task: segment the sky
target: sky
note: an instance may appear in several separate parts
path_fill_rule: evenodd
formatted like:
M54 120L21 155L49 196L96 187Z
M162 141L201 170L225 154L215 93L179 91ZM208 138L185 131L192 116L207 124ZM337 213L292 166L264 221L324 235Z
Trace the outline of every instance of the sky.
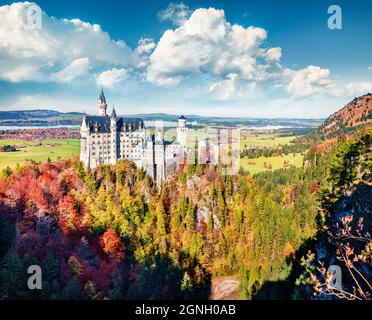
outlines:
M102 86L105 92L109 109L114 105L119 115L142 113L196 114L206 116L284 118L315 118L326 117L354 98L372 91L372 2L368 0L340 1L277 0L191 1L138 0L134 1L104 0L57 1L43 0L35 2L14 2L0 0L0 110L47 109L62 111L84 111L91 114L97 113L97 101ZM337 4L340 10L341 29L330 29L327 22L334 12L328 13L329 5ZM38 6L41 11L40 20L32 20L35 16Z

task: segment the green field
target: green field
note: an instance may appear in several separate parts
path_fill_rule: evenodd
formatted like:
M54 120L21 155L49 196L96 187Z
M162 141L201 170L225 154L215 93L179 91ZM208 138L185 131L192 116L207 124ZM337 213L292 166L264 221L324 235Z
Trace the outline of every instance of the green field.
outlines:
M301 167L303 162L303 156L300 154L291 154L287 155L270 157L261 157L252 159L246 158L241 159L240 165L244 170L249 171L252 175L263 171L269 170L273 170L283 168L284 161L288 161L289 165L293 165L297 167ZM271 169L268 168L271 163ZM264 165L266 161L266 168Z
M15 145L19 151L11 152L0 152L0 169L1 169L7 166L13 167L17 164L27 160L42 161L47 161L49 157L53 161L62 158L68 158L72 156L78 156L80 152L80 144L79 139L52 139L48 140L44 140L39 142L18 140L0 140L0 146L5 145Z
M303 155L299 154L291 154L287 155L268 157L262 157L250 159L251 158L245 158L241 159L241 166L243 169L248 171L252 174L258 173L267 170L273 170L285 167L284 166L284 162L287 161L289 165L293 165L297 167L301 167L303 162ZM287 136L283 137L276 134L243 134L241 137L241 150L243 150L246 146L249 147L255 146L260 147L276 147L280 145L292 144L292 140L294 140L297 136Z
M290 144L293 139L297 137L295 136L290 136L282 137L275 134L246 134L242 135L240 143L241 143L241 147L248 146L269 147L274 147L279 145Z

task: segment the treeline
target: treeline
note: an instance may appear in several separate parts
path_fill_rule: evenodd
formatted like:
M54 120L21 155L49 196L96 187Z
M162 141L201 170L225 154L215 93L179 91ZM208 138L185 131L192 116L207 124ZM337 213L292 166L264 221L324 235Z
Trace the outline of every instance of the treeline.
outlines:
M4 146L0 146L0 152L13 152L17 151L16 146L8 145L2 145Z
M285 155L291 154L304 153L312 146L307 143L300 144L298 143L289 145L289 144L280 145L276 147L249 147L245 146L245 147L240 153L240 157L243 158L248 157L246 158L252 159L262 157L269 157Z

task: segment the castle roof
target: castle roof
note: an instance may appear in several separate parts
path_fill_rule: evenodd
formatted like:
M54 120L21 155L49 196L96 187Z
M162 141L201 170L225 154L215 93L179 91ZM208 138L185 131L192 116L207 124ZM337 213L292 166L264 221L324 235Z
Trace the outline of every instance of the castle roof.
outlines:
M111 115L111 118L116 118L116 115L115 108L113 107Z
M108 133L110 132L110 117L106 116L86 116L86 124L89 129L89 132ZM118 131L129 131L130 129L133 131L138 130L144 127L144 122L142 118L116 118L117 128Z
M99 99L100 100L105 103L106 103L105 94L104 96L103 86L101 89L101 93Z

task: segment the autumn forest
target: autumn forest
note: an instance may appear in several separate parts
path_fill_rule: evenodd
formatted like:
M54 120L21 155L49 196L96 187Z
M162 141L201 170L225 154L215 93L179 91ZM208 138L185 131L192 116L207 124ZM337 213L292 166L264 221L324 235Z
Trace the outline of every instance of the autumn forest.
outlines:
M349 209L355 217L341 213L348 206L360 206L371 194L371 153L372 131L368 129L353 137L341 138L330 146L323 142L316 143L305 156L303 168L290 168L263 172L252 176L242 171L235 176L223 175L223 166L203 165L185 165L159 189L144 172L128 161L119 161L116 166L100 166L92 171L85 169L77 159L40 163L30 162L22 166L2 169L0 182L0 299L210 299L212 282L222 277L231 276L240 281L235 299L311 299L314 295L338 298L361 299L370 298L371 242L369 232L371 225L363 214L370 212L372 204L365 202L365 211ZM328 286L326 268L337 259L345 270L343 296ZM43 290L27 290L27 266L38 264L43 270Z

